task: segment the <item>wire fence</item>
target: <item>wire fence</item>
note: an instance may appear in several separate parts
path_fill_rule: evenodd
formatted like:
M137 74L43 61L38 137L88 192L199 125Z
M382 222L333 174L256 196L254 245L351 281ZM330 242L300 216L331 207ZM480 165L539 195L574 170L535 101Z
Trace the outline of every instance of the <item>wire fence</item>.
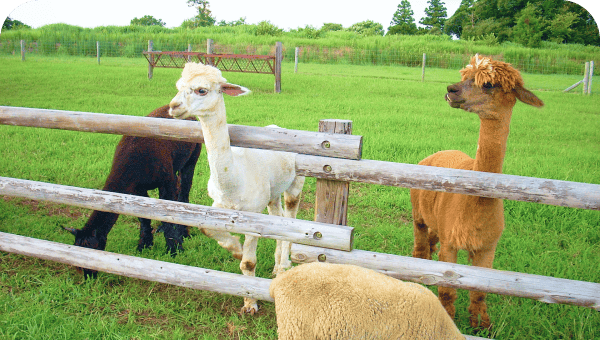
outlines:
M423 53L411 51L389 49L369 50L347 47L301 46L299 50L299 62L306 63L365 65L375 65L421 67L423 60ZM523 72L537 74L554 74L583 75L586 60L558 56L538 57L524 57L512 59L499 54L493 58L510 63ZM98 54L97 41L84 41L55 42L41 41L24 41L25 54L44 55L90 56L95 58ZM99 41L99 53L101 57L116 57L143 58L142 52L147 50L148 44L137 42ZM469 62L471 55L467 54L437 52L439 53L427 53L427 67L450 69L460 69ZM213 53L226 54L275 55L275 45L252 45L248 44L226 45L214 44ZM206 51L206 44L191 44L185 45L163 41L154 41L154 51ZM20 40L0 40L0 55L19 54L21 50ZM293 62L295 58L295 47L283 46L283 61ZM600 60L594 60L597 65ZM597 74L597 69L593 71Z

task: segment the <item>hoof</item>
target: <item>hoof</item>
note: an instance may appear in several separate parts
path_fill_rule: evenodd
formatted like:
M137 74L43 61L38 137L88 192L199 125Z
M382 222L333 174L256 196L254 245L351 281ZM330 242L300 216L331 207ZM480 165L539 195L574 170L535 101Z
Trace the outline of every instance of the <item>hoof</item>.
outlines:
M153 242L152 241L150 242L139 242L137 248L138 251L141 252L145 249L150 248L153 246Z
M283 266L278 266L280 267L274 267L273 271L271 276L274 278L283 273L289 269L290 269Z
M248 314L253 316L258 311L258 307L256 303L254 303L254 304L250 306L243 306L240 312L242 314Z

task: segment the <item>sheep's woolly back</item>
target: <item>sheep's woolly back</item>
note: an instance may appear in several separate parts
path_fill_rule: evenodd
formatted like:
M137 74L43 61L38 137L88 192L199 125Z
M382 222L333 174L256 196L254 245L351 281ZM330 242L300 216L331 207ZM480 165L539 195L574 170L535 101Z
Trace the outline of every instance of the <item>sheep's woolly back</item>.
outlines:
M489 82L495 85L500 85L504 92L510 92L518 86L522 88L524 83L519 71L512 67L511 64L499 61L493 60L491 58L480 56L477 53L471 60L470 64L461 70L462 80L473 79L478 87Z
M208 81L217 84L227 83L226 79L222 77L221 71L214 67L209 65L205 65L201 63L186 63L182 72L181 79L188 83L196 77L201 76Z
M278 276L271 282L270 293L275 300L279 340L304 339L464 339L434 294L426 288L418 284L400 281L375 271L356 266L321 263L311 263L298 266Z

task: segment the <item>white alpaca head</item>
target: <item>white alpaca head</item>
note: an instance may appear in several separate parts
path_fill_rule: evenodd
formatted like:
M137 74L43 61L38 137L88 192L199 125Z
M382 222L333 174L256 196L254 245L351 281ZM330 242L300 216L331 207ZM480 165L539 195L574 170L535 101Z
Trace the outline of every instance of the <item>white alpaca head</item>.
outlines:
M223 93L233 96L245 95L251 92L248 88L233 84L228 84L225 78L222 77L221 71L212 66L206 65L199 63L187 63L183 69L181 78L177 81L176 86L179 91L175 97L171 100L169 114L175 118L180 119L184 119L191 116L207 116L213 114L218 103L223 103Z

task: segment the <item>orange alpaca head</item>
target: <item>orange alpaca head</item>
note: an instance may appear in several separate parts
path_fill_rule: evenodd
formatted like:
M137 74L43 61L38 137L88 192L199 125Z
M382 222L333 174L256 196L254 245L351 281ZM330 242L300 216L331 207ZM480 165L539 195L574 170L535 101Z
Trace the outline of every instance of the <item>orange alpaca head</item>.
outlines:
M519 71L513 68L511 64L490 59L477 54L472 57L470 63L464 68L460 70L462 81L470 79L474 80L475 85L482 87L487 84L496 85L505 92L509 92L518 87L523 87L524 83Z
M499 113L511 110L517 99L529 105L540 107L544 105L542 101L524 87L524 82L519 71L513 68L511 64L495 60L476 54L467 66L461 70L461 82L448 86L448 92L445 97L450 106L479 114L482 119L501 119Z

